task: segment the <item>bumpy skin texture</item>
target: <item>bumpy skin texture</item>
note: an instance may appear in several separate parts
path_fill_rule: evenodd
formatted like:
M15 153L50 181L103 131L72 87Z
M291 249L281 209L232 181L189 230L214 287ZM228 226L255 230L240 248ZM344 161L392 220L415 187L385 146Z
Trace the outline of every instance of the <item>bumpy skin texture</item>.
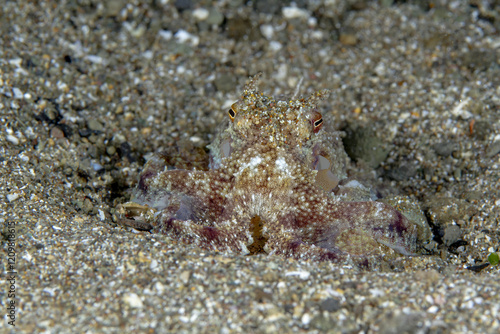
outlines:
M315 105L325 92L318 92L306 99L278 101L259 92L256 87L258 77L254 77L246 86L240 99L229 111L227 125L210 146L211 152L210 171L168 170L162 155L157 155L146 164L131 202L121 206L122 224L165 233L178 240L208 249L246 254L267 253L306 259L340 261L354 260L361 263L372 256L384 256L393 251L407 255L415 253L416 227L391 206L377 201L349 202L346 196L336 194L338 181L346 178L344 167L346 157L338 132L327 132L322 127L322 118Z

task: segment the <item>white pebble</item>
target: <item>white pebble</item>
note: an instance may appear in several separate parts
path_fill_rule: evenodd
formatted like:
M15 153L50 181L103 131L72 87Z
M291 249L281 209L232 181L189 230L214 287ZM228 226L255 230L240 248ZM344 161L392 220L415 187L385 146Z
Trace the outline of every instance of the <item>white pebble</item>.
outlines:
M22 99L24 95L23 96L23 92L19 89L20 88L14 87L12 89L14 97L14 98L18 99Z
M101 221L105 221L106 218L105 215L104 211L100 209L99 210L98 208L99 218Z
M11 59L8 61L10 65L15 65L13 66L21 67L22 65L22 58L13 58L15 59Z
M189 42L192 46L197 46L199 43L199 37L190 33L182 29L176 32L174 36L179 43L185 43Z
M282 44L280 42L276 41L271 41L269 44L270 49L273 51L278 51L282 48Z
M55 295L55 288L49 288L47 287L45 288L41 291L47 293L50 297L54 297Z
M309 17L308 19L308 23L309 27L316 27L317 25L317 18L313 17Z
M436 306L434 305L430 307L427 310L428 313L434 314L438 312L439 310L440 309Z
M13 135L8 134L6 137L6 139L10 142L15 145L18 145L19 143L19 139Z
M311 32L311 38L312 38L316 40L321 40L324 36L323 32L318 30L314 30L316 31Z
M262 34L266 39L271 40L274 34L274 26L265 24L260 27L260 29Z
M32 257L26 250L25 254L23 254L22 258L28 262L30 262L32 259Z
M125 303L129 304L130 307L135 308L142 308L143 306L143 304L141 300L137 294L133 293L129 293L125 295L122 298Z
M304 313L304 314L301 319L302 324L306 326L309 325L310 321L311 321L311 317L308 313Z
M18 193L13 193L11 194L7 194L7 200L10 202L12 202L16 200L20 197L20 194Z
M376 288L372 288L374 289L370 289L369 291L372 297L381 297L385 295L385 292L383 290Z
M144 52L143 51L142 55L144 58L149 60L153 59L154 54L153 53L151 50L148 50Z
M160 282L156 282L154 285L154 287L158 292L162 293L165 289L164 285Z
M158 33L160 37L166 39L166 40L170 40L173 36L173 33L171 31L167 30L160 30Z
M295 7L283 7L282 12L283 16L287 19L302 18L309 18L309 13L307 10Z
M198 20L201 21L205 20L207 19L209 15L209 11L207 9L203 8L196 8L192 13L193 17Z
M150 269L152 270L156 270L154 269L158 268L159 264L157 260L155 259L153 259L150 264Z
M100 64L104 64L105 62L105 61L102 57L95 55L87 55L85 58L89 61L93 63Z
M291 276L297 276L301 279L305 280L309 278L310 276L310 272L306 271L290 271L292 272L287 272L285 275L286 277Z
M456 106L451 110L450 111L451 114L455 116L460 117L465 120L470 118L473 116L471 112L467 110L467 108L470 102L470 98L467 98L463 100Z

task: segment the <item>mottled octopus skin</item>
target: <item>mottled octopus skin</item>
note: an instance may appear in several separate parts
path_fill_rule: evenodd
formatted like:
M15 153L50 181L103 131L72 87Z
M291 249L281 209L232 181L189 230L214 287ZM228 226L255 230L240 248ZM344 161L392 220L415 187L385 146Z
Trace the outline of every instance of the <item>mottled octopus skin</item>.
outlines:
M266 253L270 255L278 254L299 259L342 261L354 259L361 263L369 256L385 255L383 249L392 249L401 254L410 255L415 251L416 227L391 206L377 201L349 202L332 192L339 181L346 178L344 167L346 156L340 140L340 133L325 131L316 104L326 93L318 92L306 99L278 101L259 92L256 87L258 75L247 84L239 101L234 104L229 112L226 129L219 133L211 145L211 162L209 171L168 170L161 155L155 156L145 165L131 202L123 206L137 204L154 209L149 216L128 213L124 220L134 227L133 220L141 221L155 231L167 234L180 241L207 249L245 254Z

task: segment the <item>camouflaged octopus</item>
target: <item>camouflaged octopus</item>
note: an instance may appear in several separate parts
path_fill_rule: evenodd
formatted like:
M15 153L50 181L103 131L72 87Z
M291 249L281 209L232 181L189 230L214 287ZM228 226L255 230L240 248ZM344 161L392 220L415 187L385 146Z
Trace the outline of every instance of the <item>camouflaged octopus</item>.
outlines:
M362 188L358 182L347 180L345 169L346 156L340 138L342 133L326 131L316 104L327 92L318 92L305 99L280 101L264 95L257 90L258 74L247 83L241 97L228 111L227 127L217 135L211 146L210 169L206 171L192 170L169 170L162 155L157 155L146 163L131 201L118 208L120 223L134 228L164 233L181 242L197 245L205 249L248 254L266 253L270 255L278 254L299 259L342 261L350 259L365 260L370 255L383 256L388 250L407 255L415 253L416 227L391 206L377 201L349 201L349 189Z

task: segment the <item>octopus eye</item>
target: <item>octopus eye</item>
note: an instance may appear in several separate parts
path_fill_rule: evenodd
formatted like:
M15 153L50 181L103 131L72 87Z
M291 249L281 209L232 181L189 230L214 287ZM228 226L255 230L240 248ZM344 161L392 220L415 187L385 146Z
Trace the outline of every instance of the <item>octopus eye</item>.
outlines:
M321 129L323 124L323 120L321 115L320 113L315 111L312 116L311 121L313 128L313 132L316 133Z
M228 114L230 118L230 120L234 122L234 119L236 115L236 107L234 103L228 111Z
M314 122L314 127L317 128L321 126L323 122L322 118Z

